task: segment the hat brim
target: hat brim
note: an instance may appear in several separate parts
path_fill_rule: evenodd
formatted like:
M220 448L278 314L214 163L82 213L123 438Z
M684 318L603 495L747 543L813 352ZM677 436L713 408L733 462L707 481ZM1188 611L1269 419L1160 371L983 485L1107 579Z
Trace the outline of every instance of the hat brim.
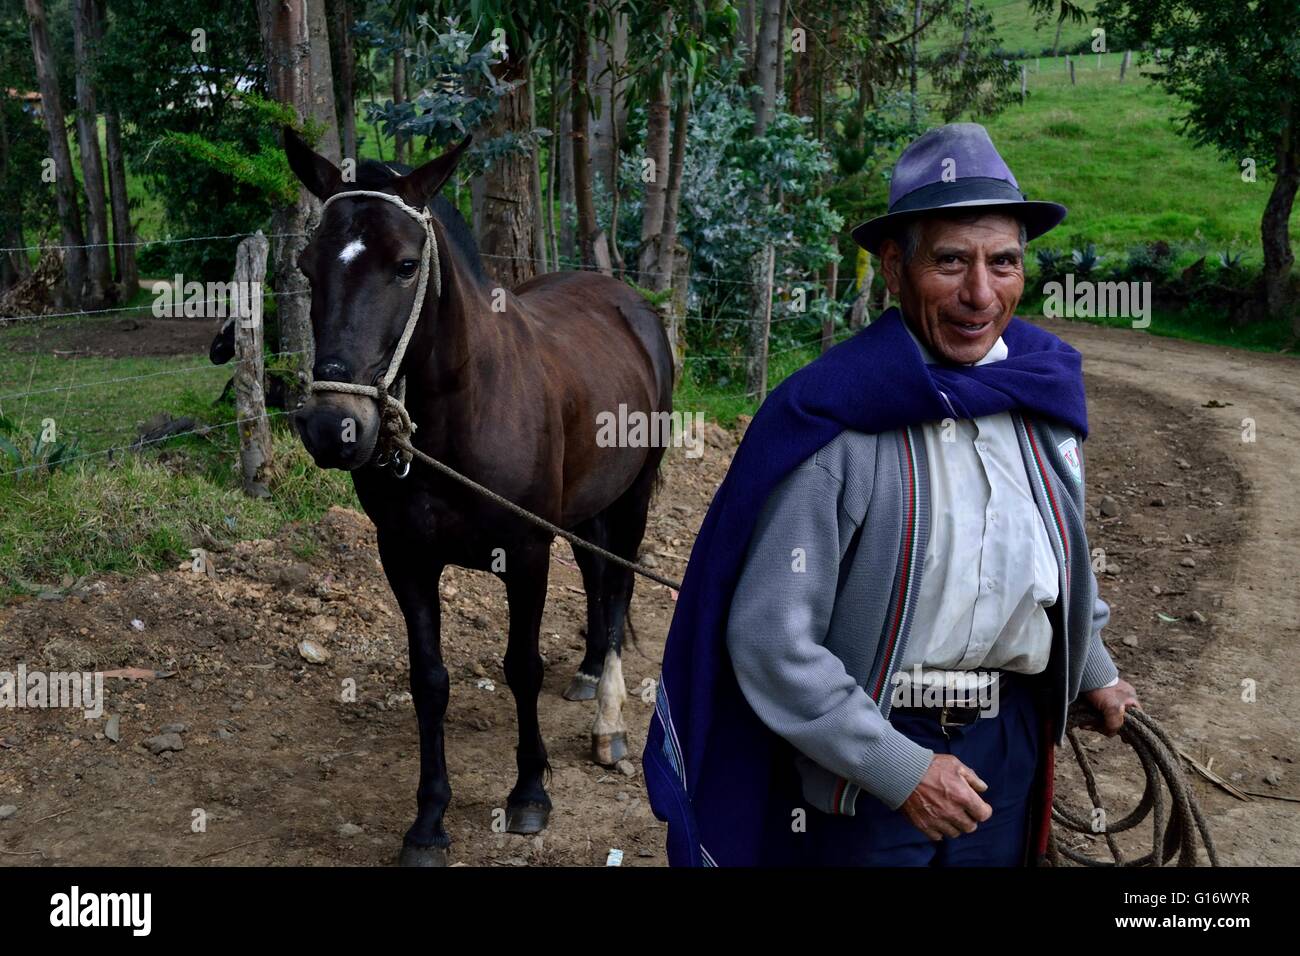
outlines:
M1068 210L1061 204L1043 201L979 199L951 203L887 214L867 221L855 227L850 234L857 244L873 254L880 255L880 247L884 240L893 236L901 224L911 220L949 211L962 212L983 207L994 213L1010 215L1020 220L1025 225L1027 241L1035 239L1059 225L1066 217Z

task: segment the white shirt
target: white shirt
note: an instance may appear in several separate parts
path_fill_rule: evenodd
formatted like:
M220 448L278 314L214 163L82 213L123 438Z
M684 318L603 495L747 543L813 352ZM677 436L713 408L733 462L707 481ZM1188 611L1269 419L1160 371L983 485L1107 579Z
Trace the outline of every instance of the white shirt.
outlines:
M1052 629L1046 611L1059 597L1059 568L1049 536L1033 496L1010 412L971 419L924 423L921 427L927 452L930 490L930 533L910 639L901 663L906 671L919 664L924 670L1002 670L1033 675L1046 669L1052 646ZM1004 359L1009 351L1000 336L978 366ZM925 362L937 361L909 328Z

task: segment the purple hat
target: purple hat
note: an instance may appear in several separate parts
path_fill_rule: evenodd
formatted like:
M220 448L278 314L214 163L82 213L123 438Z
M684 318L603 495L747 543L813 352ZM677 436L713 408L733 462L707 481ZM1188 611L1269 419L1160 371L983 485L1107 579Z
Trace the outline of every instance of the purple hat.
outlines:
M853 240L871 253L879 255L881 241L894 235L900 223L924 213L938 210L997 206L996 211L1016 217L1025 225L1027 238L1031 240L1060 224L1068 210L1058 203L1026 200L1010 170L994 146L985 127L974 123L953 123L928 131L910 144L899 157L891 179L889 213L858 225L852 232Z

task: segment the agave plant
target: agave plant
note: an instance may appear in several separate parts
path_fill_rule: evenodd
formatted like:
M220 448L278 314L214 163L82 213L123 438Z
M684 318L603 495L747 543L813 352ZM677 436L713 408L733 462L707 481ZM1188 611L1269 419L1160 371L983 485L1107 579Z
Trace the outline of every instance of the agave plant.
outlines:
M1231 272L1239 271L1242 267L1243 257L1243 253L1239 252L1234 253L1230 247L1218 253L1218 259L1221 267L1225 270Z
M1077 275L1084 277L1091 275L1105 257L1098 254L1093 243L1088 243L1083 250L1076 249L1071 252L1071 262Z
M11 476L15 478L30 477L40 474L50 475L61 468L65 469L76 456L78 440L46 442L42 434L33 439L22 434L14 422L0 414L0 473L0 477Z

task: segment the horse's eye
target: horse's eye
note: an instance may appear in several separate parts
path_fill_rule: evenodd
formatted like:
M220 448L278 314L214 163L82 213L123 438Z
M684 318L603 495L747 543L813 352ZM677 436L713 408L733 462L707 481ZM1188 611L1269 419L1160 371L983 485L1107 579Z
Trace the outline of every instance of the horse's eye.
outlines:
M402 278L406 279L414 276L418 268L419 264L417 260L411 259L404 259L399 262L398 269L398 275Z

